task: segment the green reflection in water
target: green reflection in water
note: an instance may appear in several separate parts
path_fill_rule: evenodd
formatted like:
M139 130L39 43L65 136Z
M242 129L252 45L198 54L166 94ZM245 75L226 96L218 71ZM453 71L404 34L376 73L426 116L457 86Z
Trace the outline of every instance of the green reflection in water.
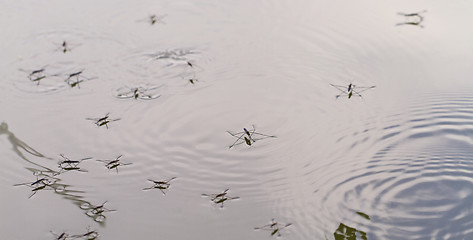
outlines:
M336 240L354 240L358 239L357 236L358 233L359 239L367 240L367 237L365 232L364 232L348 226L342 223L341 222L339 226L334 233L334 236Z
M367 240L367 234L364 232L352 227L348 226L343 223L340 223L339 227L335 230L334 235L335 240L354 240L358 239ZM369 215L364 213L360 211L355 212L360 216L368 220L370 220L370 219Z
M60 171L56 171L31 160L26 157L21 150L22 150L32 156L44 159L53 160L52 158L47 157L31 147L27 144L15 136L8 128L8 124L3 121L0 125L0 135L4 134L8 136L8 139L12 145L13 151L22 159L35 166L36 167L24 167L28 170L37 178L31 182L33 183L45 177L49 179L55 179L47 184L44 184L43 188L33 191L33 195L41 190L54 190L54 193L61 195L65 199L69 200L80 209L83 210L85 215L91 218L102 226L104 226L106 217L102 214L107 211L96 211L91 213L90 208L84 208L84 206L94 206L88 201L84 200L84 191L71 189L72 185L61 183L62 180L58 177L61 173ZM18 185L26 185L24 184L15 184Z

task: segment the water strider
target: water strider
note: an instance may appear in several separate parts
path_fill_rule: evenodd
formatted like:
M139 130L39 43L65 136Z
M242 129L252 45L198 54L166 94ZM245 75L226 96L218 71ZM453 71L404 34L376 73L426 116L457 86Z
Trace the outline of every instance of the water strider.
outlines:
M47 78L48 74L46 74L46 66L43 67L39 69L29 71L27 70L20 69L20 71L28 73L28 76L27 76L29 80L39 85L41 80Z
M105 204L109 201L105 201L100 205L95 206L90 204L86 206L86 205L81 206L82 209L86 209L88 210L86 214L89 216L103 216L103 213L108 212L117 211L115 210L109 209L105 207Z
M67 45L66 41L63 41L62 45L61 45L63 49L63 51L65 54L68 50L69 51L68 45Z
M280 231L283 229L292 225L292 223L284 224L279 223L274 220L276 219L272 219L270 224L265 225L260 227L256 227L253 229L258 230L262 230L271 231L271 236L277 235L279 238L281 235Z
M27 186L33 189L30 191L34 192L27 198L30 198L35 195L38 191L48 189L55 189L53 188L52 187L52 183L53 184L58 180L54 178L49 176L44 176L40 178L37 175L37 180L36 180L32 182L18 184L12 185L15 186Z
M124 91L123 90L122 92L123 88L118 89L117 91L119 92L116 96L117 98L124 99L135 99L149 100L157 98L161 96L158 94L152 95L147 93L147 92L158 88L158 87L147 88L139 87L134 87L136 88L131 88Z
M420 24L424 21L424 17L420 14L427 12L426 10L422 10L424 11L413 13L408 13L408 14L400 12L397 14L405 17L405 21L400 23L396 24L396 26L407 25L411 25L418 26L422 28L423 28L423 25Z
M84 70L82 70L80 71L71 73L66 76L68 76L64 81L72 88L78 86L76 87L80 88L80 85L79 84L86 81L95 79L94 77L92 78L88 78L82 75ZM75 80L72 79L76 78L75 79Z
M176 177L172 177L172 178L165 180L155 180L149 179L147 180L153 183L153 186L146 188L143 189L143 190L158 189L165 195L166 194L164 190L167 190L170 186L170 181L171 181L177 178Z
M61 234L54 233L53 231L50 231L50 232L53 236L54 234L55 240L63 240L72 239L72 236L70 239L70 235L66 232L62 232Z
M95 122L93 123L99 127L105 126L107 129L109 128L108 125L111 121L112 122L120 120L120 118L114 119L110 119L109 116L110 113L107 113L104 117L96 118L86 118L86 120L90 120Z
M120 158L123 156L121 155L116 158L117 159L111 160L96 160L105 163L105 166L110 170L115 169L118 174L118 167L121 166L131 165L133 163L122 163L120 160Z
M268 138L276 138L276 136L272 135L268 135L256 132L254 127L256 126L252 125L253 129L252 130L248 130L245 128L243 128L243 132L233 133L229 131L226 132L228 133L234 137L238 139L228 147L231 148L235 146L240 144L245 143L249 146L250 146L258 140L260 140ZM260 136L258 137L254 137L255 135Z
M90 228L87 228L87 232L82 234L79 234L71 236L74 239L78 239L93 240L97 239L99 237L99 233L95 230L90 230Z
M376 87L376 86L365 87L363 86L356 86L351 83L347 86L329 84L333 87L339 90L341 93L337 95L336 96L337 100L340 96L345 96L345 95L350 99L353 95L354 94L359 97L362 97L361 93L370 89L372 89ZM357 89L361 89L359 90L355 90L355 88Z
M215 194L202 194L202 196L206 197L210 197L210 199L214 204L219 205L220 203L220 207L223 208L224 206L224 202L231 200L239 199L239 197L231 197L227 195L227 193L229 190L228 188L221 193Z
M63 158L63 160L58 162L58 167L65 172L66 171L74 171L74 170L82 172L87 172L87 170L83 169L80 168L79 165L82 161L93 159L91 157L85 158L78 160L72 160L68 158L62 154L59 155Z

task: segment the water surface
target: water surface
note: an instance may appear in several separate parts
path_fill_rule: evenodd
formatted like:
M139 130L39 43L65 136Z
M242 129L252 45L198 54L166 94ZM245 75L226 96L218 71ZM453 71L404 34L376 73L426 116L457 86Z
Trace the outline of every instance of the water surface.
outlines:
M473 61L472 34L468 29L473 5L467 2L399 1L395 2L353 1L198 1L80 1L0 1L0 24L3 40L0 92L0 136L3 165L0 171L0 233L8 239L53 239L63 232L77 236L95 229L101 239L253 239L270 238L293 239L344 239L343 235L354 235L359 239L467 239L472 237L473 151L471 65ZM229 148L236 139L229 134L252 129L256 132L276 136ZM377 86L358 95L334 97L341 92L329 84L347 86L352 82L357 90L364 86ZM60 153L73 160L92 157L79 163L81 171L59 170ZM424 12L421 25L405 24L407 18L397 13ZM227 190L229 197L239 197L224 202L222 207L201 194L216 195ZM153 185L148 179L162 181L174 178L167 189L142 190ZM113 160L121 155L120 161L132 164L110 169L101 160ZM45 176L49 179L41 191L20 183L31 183ZM108 115L111 122L101 126L93 122ZM32 71L44 69L44 79L32 81L43 75L30 76ZM278 232L271 236L275 228L264 226L277 222ZM152 14L161 19L152 24Z

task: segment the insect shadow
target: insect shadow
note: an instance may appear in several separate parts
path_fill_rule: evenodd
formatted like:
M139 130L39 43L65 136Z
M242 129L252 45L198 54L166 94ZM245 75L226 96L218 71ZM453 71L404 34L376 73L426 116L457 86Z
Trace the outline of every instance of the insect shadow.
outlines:
M408 13L408 14L400 12L397 14L405 17L405 21L400 23L396 24L396 26L409 25L418 26L422 28L425 26L421 25L422 21L423 23L424 17L420 14L427 12L427 10L423 10L423 11L415 13Z
M333 87L337 89L341 92L340 94L336 95L336 99L337 99L342 96L347 96L349 100L353 95L355 95L362 98L362 97L361 93L370 89L372 89L376 87L376 86L365 87L363 86L357 86L351 83L347 86L329 84ZM358 89L360 90L355 90L355 88Z
M292 225L292 223L284 224L279 223L272 219L270 224L265 225L260 227L256 227L253 229L258 230L262 230L271 231L271 236L277 235L279 238L281 235L280 231L283 229Z
M220 209L224 207L224 202L232 200L239 199L239 197L231 197L227 195L227 193L229 190L228 188L221 193L213 194L202 194L202 196L207 197L209 197L211 201L212 202L216 205L220 205Z
M170 181L171 181L177 178L176 177L172 177L172 178L165 180L155 180L149 179L147 180L151 182L154 184L150 187L144 188L143 190L159 189L163 194L164 195L166 195L166 192L163 190L168 190L170 186Z
M120 160L120 158L123 156L121 155L116 158L117 159L111 160L96 160L105 163L105 165L107 168L107 169L111 170L115 169L118 174L118 167L121 166L131 165L133 163L122 163Z
M229 146L229 148L245 143L249 146L252 146L256 141L268 138L276 138L276 136L272 135L268 135L256 132L255 127L256 126L252 125L253 130L248 130L245 128L243 128L243 132L233 133L229 131L226 132L230 134L230 135L236 138L237 138L234 143Z
M89 203L85 203L80 206L81 209L87 210L86 215L93 218L96 222L102 222L104 221L106 217L103 213L116 211L118 210L109 209L105 207L105 204L109 201L106 201L99 205L96 206Z
M105 126L107 129L109 128L108 125L111 121L112 122L120 120L120 118L114 119L110 119L109 116L110 113L107 113L104 117L98 118L86 118L86 120L90 120L95 122L93 123L99 127Z
M62 154L59 155L64 159L58 162L58 166L61 170L58 172L61 173L69 171L72 171L87 172L87 170L83 169L80 168L79 165L82 161L93 159L91 157L85 158L78 160L72 160Z

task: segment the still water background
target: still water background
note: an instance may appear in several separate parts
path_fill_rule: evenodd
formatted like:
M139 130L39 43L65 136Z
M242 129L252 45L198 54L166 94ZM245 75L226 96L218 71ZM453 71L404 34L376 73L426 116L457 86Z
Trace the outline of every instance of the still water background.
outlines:
M279 223L293 225L280 230L282 239L334 239L334 233L341 225L356 229L358 238L381 239L473 239L473 33L471 27L473 3L468 1L288 1L284 0L236 1L183 0L179 1L52 1L0 1L1 56L0 107L0 149L2 164L0 171L0 233L3 239L55 239L51 232L75 234L96 230L102 239L262 239L277 238L269 231L253 229L270 223L273 218ZM39 191L30 198L31 188L14 184L36 181L35 171L57 170L61 154L76 159L94 157L80 164L87 172L70 171L59 175L61 189ZM236 140L225 131L239 132L254 125L258 132L278 137L227 148ZM138 86L152 88L156 100L117 99L118 91ZM359 96L334 98L340 92L328 84L350 85L377 86ZM106 208L114 210L98 221L86 214L83 204L100 205L106 201ZM228 194L239 199L228 201L220 208L201 195L219 193L229 188ZM142 191L152 183L146 179L166 179L176 177L164 196L158 189ZM422 26L398 24L407 20L397 12L410 13L424 11ZM98 159L114 159L120 155L122 161L133 165L119 167L119 171L109 170ZM64 82L68 74L80 71L89 79L72 88ZM30 72L44 67L50 75L37 84L27 79ZM104 117L108 112L115 121L102 128L87 119ZM148 19L154 14L164 18L152 25ZM60 48L64 40L70 48L65 54Z

